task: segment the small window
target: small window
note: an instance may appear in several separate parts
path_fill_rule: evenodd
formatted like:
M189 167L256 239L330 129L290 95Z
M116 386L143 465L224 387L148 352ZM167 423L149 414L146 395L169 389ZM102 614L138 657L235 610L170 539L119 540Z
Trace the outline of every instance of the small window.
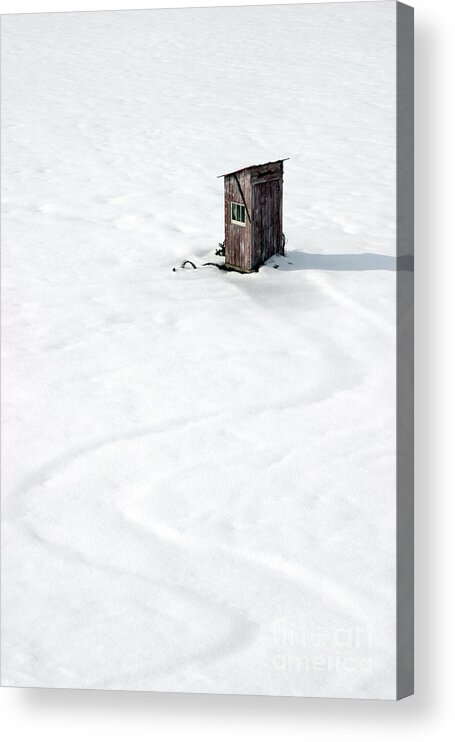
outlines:
M245 205L233 202L231 202L231 222L237 224L244 226L246 225L246 212Z

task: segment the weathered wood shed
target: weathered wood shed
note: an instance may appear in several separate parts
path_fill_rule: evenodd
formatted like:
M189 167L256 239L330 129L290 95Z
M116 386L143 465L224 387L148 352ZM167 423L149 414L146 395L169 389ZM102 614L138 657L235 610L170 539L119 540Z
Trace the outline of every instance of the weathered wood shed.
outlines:
M283 180L283 160L276 161L244 168L218 177L224 177L225 209L225 260L226 266L241 272L251 272L257 270L271 255L284 253L282 219Z

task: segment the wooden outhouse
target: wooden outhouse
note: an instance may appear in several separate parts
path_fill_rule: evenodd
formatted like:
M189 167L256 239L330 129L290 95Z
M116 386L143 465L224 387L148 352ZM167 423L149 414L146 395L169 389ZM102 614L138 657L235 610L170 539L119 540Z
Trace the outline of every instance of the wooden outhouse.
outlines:
M224 177L225 211L225 266L241 272L251 272L257 270L271 255L284 253L282 221L283 175L283 159L259 165L250 166L218 177Z

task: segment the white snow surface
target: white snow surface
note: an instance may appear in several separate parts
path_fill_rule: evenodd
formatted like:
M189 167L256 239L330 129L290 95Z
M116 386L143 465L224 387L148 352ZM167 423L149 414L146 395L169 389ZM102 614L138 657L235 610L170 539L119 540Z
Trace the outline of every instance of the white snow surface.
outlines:
M3 681L4 685L375 698L395 698L395 254L395 2L20 15L3 17L3 252ZM249 276L211 268L171 271L187 257L198 264L211 259L224 234L222 172L285 157L284 222L288 253Z

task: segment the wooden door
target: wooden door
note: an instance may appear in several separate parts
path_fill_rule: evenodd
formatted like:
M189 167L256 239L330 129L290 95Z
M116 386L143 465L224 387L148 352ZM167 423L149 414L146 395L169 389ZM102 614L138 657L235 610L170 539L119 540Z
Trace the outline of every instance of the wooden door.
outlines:
M254 225L253 232L252 267L259 266L274 254L281 253L281 181L277 179L254 184L253 221Z

